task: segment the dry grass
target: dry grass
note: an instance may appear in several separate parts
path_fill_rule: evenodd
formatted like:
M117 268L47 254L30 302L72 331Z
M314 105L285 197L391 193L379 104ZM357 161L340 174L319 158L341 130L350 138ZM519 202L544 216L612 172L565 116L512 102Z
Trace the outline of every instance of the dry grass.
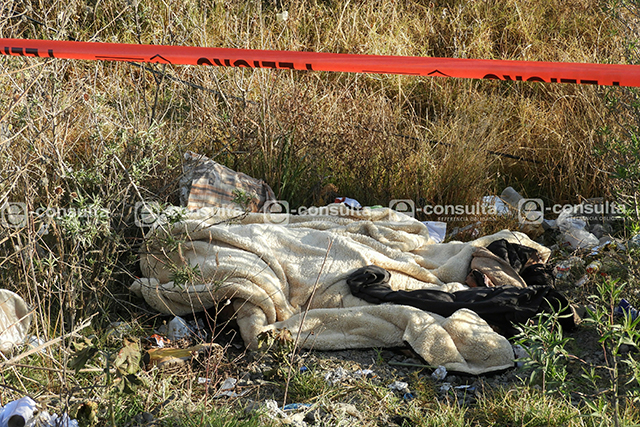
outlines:
M475 204L483 195L498 193L509 184L526 195L564 203L607 194L607 163L594 149L603 143L602 127L621 135L607 114L604 88L565 85L390 76L149 65L157 74L134 64L53 60L1 56L0 61L0 202L25 202L29 208L105 208L110 214L104 219L50 221L32 216L28 229L0 229L2 287L20 291L37 310L36 333L45 339L67 333L86 316L98 312L97 329L137 308L125 288L136 273L134 252L141 238L132 223L132 207L141 198L177 203L177 179L181 172L181 154L187 150L203 153L233 168L266 180L292 206L319 202L323 188L332 183L342 195L353 197L365 204L386 204L392 198L410 198L421 204ZM0 35L5 37L319 51L350 53L617 63L625 58L624 40L597 0L354 1L350 0L212 1L207 0L26 2L6 0L0 18ZM52 370L19 386L19 391L67 393L67 386L82 387L63 367L71 351L67 342L62 348L50 349L39 363ZM275 13L287 9L290 20L278 23ZM491 152L523 157L531 161L515 160ZM50 234L38 233L48 221ZM18 379L32 375L20 371Z
M197 89L127 63L92 62L6 57L0 58L0 105L2 122L0 202L25 202L32 211L40 207L95 207L107 209L112 216L105 222L63 227L52 222L52 235L37 235L43 220L32 221L28 234L14 233L5 240L7 274L7 287L29 289L35 299L38 287L61 289L60 297L46 302L59 308L69 303L72 310L98 306L96 290L113 282L127 284L130 273L114 276L117 271L130 272L133 260L121 258L122 248L136 244L130 209L141 198L177 203L176 181L181 171L181 153L186 150L200 151L231 167L264 179L292 205L315 203L328 183L365 204L386 204L392 198L412 198L419 204L472 204L510 184L526 195L564 203L607 193L606 166L593 148L603 144L600 130L609 124L602 88L416 77L193 67L149 67L208 89ZM380 54L607 62L619 60L625 52L609 15L600 12L598 1L513 1L433 2L395 1L235 2L83 2L72 0L25 7L22 2L6 1L0 24L1 36L176 44ZM289 21L278 23L274 13L289 10ZM28 262L14 251L19 246L35 261ZM532 161L514 160L490 152L519 156Z
M563 202L602 195L607 185L602 163L593 153L593 146L601 142L598 129L606 124L601 88L387 76L278 72L259 70L176 67L168 73L226 94L225 98L163 79L128 64L68 62L43 65L58 80L54 86L41 89L55 98L49 116L62 111L74 121L65 125L64 143L46 130L44 134L61 145L58 156L75 164L70 154L92 158L95 137L135 151L130 142L146 136L155 138L168 160L163 163L175 177L176 151L196 148L232 166L265 178L273 187L292 202L310 203L320 187L332 182L343 193L370 203L386 203L389 198L407 197L443 202L468 203L508 183L529 194ZM476 1L472 2L298 2L217 3L199 2L125 2L88 4L72 1L23 13L47 25L6 17L1 27L4 36L112 41L379 54L599 62L619 61L622 55L621 43L608 16L599 12L599 1L563 2ZM15 93L37 69L13 76L14 84L4 88ZM513 161L487 154L487 149L524 157L539 163ZM35 63L36 59L4 59L5 67L18 67ZM277 22L275 12L289 10L289 21ZM23 12L17 3L8 3L15 16ZM29 115L42 117L42 111L31 111ZM292 174L303 182L292 185Z

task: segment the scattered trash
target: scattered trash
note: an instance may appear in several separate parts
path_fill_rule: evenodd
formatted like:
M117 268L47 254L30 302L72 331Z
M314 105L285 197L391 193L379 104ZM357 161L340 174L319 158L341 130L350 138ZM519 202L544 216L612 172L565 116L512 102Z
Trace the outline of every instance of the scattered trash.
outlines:
M177 341L181 339L189 337L191 333L190 329L187 323L183 318L177 316L168 323L167 337L172 341Z
M597 273L600 269L602 266L602 262L597 260L592 262L586 267L586 269L587 273L592 274Z
M284 11L280 13L276 13L276 18L278 22L284 22L288 20L289 15L288 11Z
M374 371L370 369L359 369L352 374L356 378L372 378L376 377L376 375Z
M589 256L598 256L602 249L603 249L611 243L614 242L609 238L608 238L603 242L602 242L597 246L595 246L589 254Z
M581 287L585 285L589 281L589 277L588 275L584 275L576 282L575 286L577 287Z
M346 197L339 197L335 199L334 203L342 203L349 207L353 209L362 209L361 205L357 200Z
M328 425L322 421L327 417L328 413L322 407L318 407L307 411L305 416L304 421L312 425Z
M589 249L599 245L600 243L599 239L594 235L588 231L586 229L587 222L585 218L573 216L574 214L572 209L566 209L561 212L556 221L560 230L563 234L563 240L567 243L574 249Z
M349 375L347 371L341 367L339 367L333 371L326 373L324 379L330 386L334 386L348 378Z
M353 404L340 402L331 404L330 409L336 419L341 420L345 420L346 416L350 416L359 419L363 418L359 410ZM339 423L335 423L336 425Z
M494 213L501 216L508 215L510 211L508 205L504 203L504 202L500 197L493 195L487 196L482 197L481 203L483 207L489 208L491 212L496 212Z
M207 384L211 383L212 380L210 378L198 377L197 381L199 385L200 384Z
M35 426L44 427L77 427L79 423L75 420L71 420L66 413L59 417L57 414L51 415L46 411L40 411L34 416L36 409L36 402L27 396L11 402L0 408L0 426L13 427Z
M214 398L227 397L231 397L233 398L242 396L249 392L249 390L244 390L237 394L234 390L238 382L238 380L234 378L227 378L220 387L218 392L213 396Z
M446 234L447 223L438 221L423 221L423 224L425 224L429 231L429 235L436 243L440 243L444 241Z
M408 383L400 381L396 381L389 385L388 384L388 388L393 391L397 391L405 394L410 392L408 385Z
M436 381L441 381L445 379L448 373L447 372L446 368L443 366L438 366L438 367L431 375L432 378Z
M207 339L208 335L204 327L204 322L199 318L197 322L192 320L188 322L184 319L176 315L167 325L162 326L157 330L158 334L166 335L170 341L178 341L185 338L192 339L199 339L204 341ZM152 335L153 337L158 335Z
M9 353L14 347L23 343L31 323L32 315L24 300L18 295L8 290L0 289L0 352L5 353Z
M573 270L584 266L584 262L580 257L573 256L560 262L555 266L555 274L557 279L568 279L572 271Z
M640 234L636 234L636 235L632 237L629 241L629 245L636 248L640 247Z
M41 338L31 335L33 336L29 336L26 340L26 345L34 349L35 349L42 346L47 342ZM43 347L40 351L41 353L45 353L45 349Z
M261 211L265 204L277 200L273 191L264 181L253 178L243 173L234 171L204 156L193 152L188 152L184 154L185 163L184 168L185 172L179 181L181 205L192 211L204 207L216 207L228 209L233 213L233 209L244 209L254 212Z
M406 401L409 401L415 399L416 396L412 393L406 393L403 395L403 399Z
M479 236L480 232L477 226L481 225L480 221L477 222L472 224L470 224L461 228L457 227L452 230L450 236L452 238L460 234L464 233L468 233L468 234L471 238L475 238Z
M476 388L470 385L461 385L459 386L454 387L454 389L459 390L464 390L470 392L474 392Z
M516 190L509 186L509 187L505 188L501 194L499 198L509 206L513 208L518 208L520 200L524 199Z
M305 366L302 366L300 369L301 374L302 373L310 371L309 370L309 368Z
M625 312L629 316L634 320L639 316L639 311L632 306L626 299L622 299L618 305L614 310L614 313L619 316L624 316Z
M220 387L221 392L222 391L231 390L235 387L237 383L237 379L231 377L226 379L225 380Z
M157 334L154 334L147 338L147 340L154 346L158 348L164 348L170 345L171 344L171 340L162 336Z
M524 347L518 344L514 345L513 344L513 348L516 361L516 366L519 368L523 367L525 363L522 359L528 358L528 354Z
M591 227L590 232L594 235L599 239L603 239L604 238L605 240L610 239L606 234L611 232L612 230L611 226L607 224L603 225L604 224L596 224ZM601 244L603 243L601 240Z
M224 351L220 345L213 343L201 344L184 349L168 348L159 348L149 349L146 354L144 359L148 367L156 366L161 369L182 365L199 355L207 355L211 354L211 358L215 359L214 363L222 359L224 355Z
M266 410L266 414L269 418L274 419L281 419L281 423L285 425L290 425L298 427L303 427L308 425L304 420L308 411L302 411L295 413L291 413L287 414L279 407L278 403L274 400L269 399L265 401L264 407ZM300 405L298 404L292 404L295 405Z
M41 411L33 418L27 423L27 427L36 427L34 426L43 427L78 427L79 424L77 420L71 419L65 412L61 417L56 414L50 415L48 411Z
M447 382L443 382L445 383L442 383L439 389L441 393L445 393L452 389L452 384Z
M291 404L286 404L283 408L284 411L295 410L301 409L304 408L309 408L313 405L309 404L299 403L289 403Z
M36 402L29 397L23 397L23 398L10 402L4 408L0 409L0 425L11 427L22 427L32 418L36 408Z
M273 419L278 418L282 418L286 417L286 415L280 408L278 404L275 400L269 399L265 401L265 406L267 410L267 415L271 418Z

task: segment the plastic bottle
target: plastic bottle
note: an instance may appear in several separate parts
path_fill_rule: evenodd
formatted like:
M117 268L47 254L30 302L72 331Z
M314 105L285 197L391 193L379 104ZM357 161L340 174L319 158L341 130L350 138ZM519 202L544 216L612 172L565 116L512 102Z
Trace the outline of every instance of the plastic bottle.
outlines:
M559 263L555 266L555 274L557 279L563 279L567 277L568 277L571 268L570 263L566 260Z
M586 220L582 218L573 216L573 212L570 210L563 210L558 217L557 224L563 235L564 240L571 245L572 248L579 249L592 248L600 244L599 239L594 235L586 230Z
M598 272L601 268L602 266L602 262L597 260L592 262L586 267L587 274L588 273L593 274Z

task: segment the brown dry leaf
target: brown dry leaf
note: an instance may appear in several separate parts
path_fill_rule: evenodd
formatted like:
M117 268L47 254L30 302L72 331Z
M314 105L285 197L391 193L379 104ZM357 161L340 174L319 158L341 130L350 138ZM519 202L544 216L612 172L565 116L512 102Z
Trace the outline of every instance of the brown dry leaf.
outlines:
M114 366L121 375L127 375L134 374L140 370L141 352L141 348L139 342L125 338L123 347L119 352L114 362Z

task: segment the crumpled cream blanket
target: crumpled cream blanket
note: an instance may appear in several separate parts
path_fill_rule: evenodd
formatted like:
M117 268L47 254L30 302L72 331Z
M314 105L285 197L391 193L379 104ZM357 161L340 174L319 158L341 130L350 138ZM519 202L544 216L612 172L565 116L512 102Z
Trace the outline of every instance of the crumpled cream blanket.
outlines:
M224 213L212 208L202 208L176 224L156 227L146 238L140 261L144 277L135 281L130 289L140 295L153 307L163 313L181 315L207 309L226 299L233 301L242 338L250 348L257 344L256 337L263 331L286 328L294 335L299 334L302 347L323 350L399 346L406 342L431 365L442 365L450 370L476 374L508 368L513 365L513 349L506 339L493 331L481 318L471 311L464 309L447 318L402 305L372 305L351 295L345 278L359 267L374 264L391 272L391 287L395 290L435 288L451 292L465 288L464 282L474 250L500 238L537 248L545 262L549 255L548 249L535 243L522 233L504 231L466 243L456 242L437 244L430 239L427 228L417 220L389 209L369 209L324 216L290 216L287 225L266 224L264 214L249 214L233 221L224 222ZM189 265L198 278L191 283L174 283L184 265Z

